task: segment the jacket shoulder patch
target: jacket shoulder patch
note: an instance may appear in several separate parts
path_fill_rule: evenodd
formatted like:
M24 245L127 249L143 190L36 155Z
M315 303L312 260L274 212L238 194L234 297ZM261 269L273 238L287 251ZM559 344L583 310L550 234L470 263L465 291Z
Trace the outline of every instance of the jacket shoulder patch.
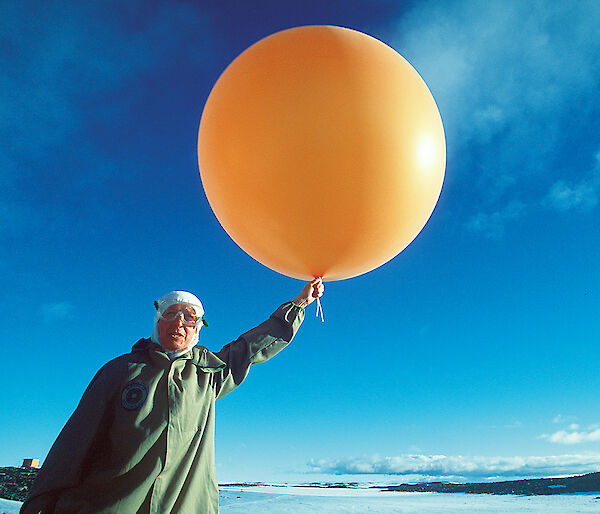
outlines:
M148 390L144 383L138 382L133 382L126 385L121 395L121 405L127 410L137 410L143 406L147 399L148 395Z

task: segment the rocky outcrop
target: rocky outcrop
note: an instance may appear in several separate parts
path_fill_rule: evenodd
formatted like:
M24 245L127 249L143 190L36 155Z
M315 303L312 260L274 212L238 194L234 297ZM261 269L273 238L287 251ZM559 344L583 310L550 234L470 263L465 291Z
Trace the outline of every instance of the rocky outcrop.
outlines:
M29 489L37 474L38 469L25 467L2 467L0 470L0 497L11 500L24 501L28 494Z
M538 495L546 495L595 492L600 492L600 472L563 478L548 478L482 483L451 483L439 482L395 485L380 488L387 491L422 492L466 493L495 494Z

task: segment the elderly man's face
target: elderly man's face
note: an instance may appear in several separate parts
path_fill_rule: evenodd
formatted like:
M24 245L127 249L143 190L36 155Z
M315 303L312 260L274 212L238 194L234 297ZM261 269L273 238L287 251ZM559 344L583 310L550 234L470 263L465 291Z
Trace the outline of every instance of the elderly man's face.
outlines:
M170 351L175 351L182 350L190 345L198 329L198 326L188 326L184 324L184 320L182 315L177 315L174 320L170 321L160 318L158 324L158 331L160 341L164 348ZM191 314L195 314L193 308L185 304L176 304L169 307L165 312L169 317L178 312L186 313L189 310Z

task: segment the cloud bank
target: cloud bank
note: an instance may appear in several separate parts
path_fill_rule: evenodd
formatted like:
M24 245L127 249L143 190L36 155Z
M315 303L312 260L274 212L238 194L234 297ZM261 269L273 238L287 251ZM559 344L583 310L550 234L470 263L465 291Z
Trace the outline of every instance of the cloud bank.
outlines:
M494 236L501 233L502 227L524 216L529 210L513 208L515 204L554 209L560 212L576 209L589 212L596 207L600 193L600 172L588 170L600 143L597 120L600 110L597 91L600 85L600 35L600 3L593 0L570 2L540 0L489 2L485 0L421 1L395 26L394 46L402 52L422 75L437 101L447 131L449 172L460 175L459 193L467 205L464 214L467 229Z
M407 455L384 457L375 456L368 458L334 459L321 459L309 461L308 466L312 472L335 474L367 474L416 475L427 478L435 478L448 477L468 479L477 479L511 477L533 477L581 474L597 471L600 467L600 454L588 454L574 455L544 456L489 457L479 456L470 457L462 456L430 455Z
M550 434L543 434L539 437L553 443L572 445L572 444L576 444L594 442L600 441L600 428L591 428L586 431L579 431L579 425L571 425L568 430L560 430Z

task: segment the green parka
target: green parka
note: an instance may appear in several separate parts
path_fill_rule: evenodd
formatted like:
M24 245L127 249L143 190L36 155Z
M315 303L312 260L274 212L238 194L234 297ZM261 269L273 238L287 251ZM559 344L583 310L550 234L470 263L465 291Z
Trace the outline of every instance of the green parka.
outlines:
M171 361L160 347L148 339L137 341L130 353L114 359L101 368L86 390L78 406L53 445L21 510L22 514L41 513L167 513L171 512L201 514L218 512L218 493L214 457L215 400L227 395L245 379L251 365L266 361L288 345L304 319L304 310L289 302L278 308L269 319L214 354L201 346L196 346L189 352Z

